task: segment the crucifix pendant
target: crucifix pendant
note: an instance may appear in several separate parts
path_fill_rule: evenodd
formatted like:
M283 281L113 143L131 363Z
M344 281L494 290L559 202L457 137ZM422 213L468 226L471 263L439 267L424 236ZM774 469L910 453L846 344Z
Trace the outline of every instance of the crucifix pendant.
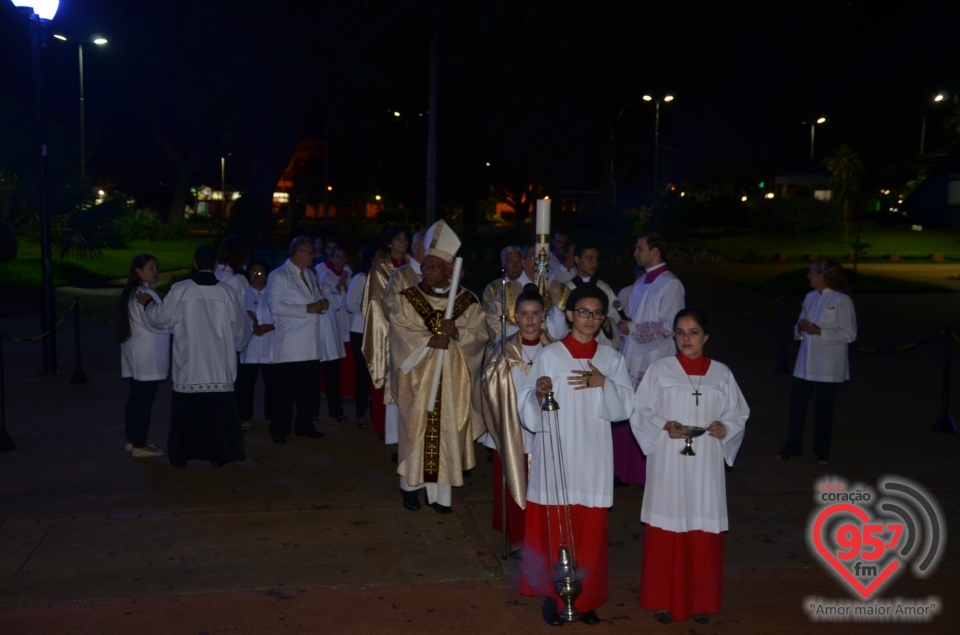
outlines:
M695 396L696 402L696 406L699 406L699 396L703 396L701 392L700 394L698 389L695 389L695 392L690 394L692 394L692 396Z

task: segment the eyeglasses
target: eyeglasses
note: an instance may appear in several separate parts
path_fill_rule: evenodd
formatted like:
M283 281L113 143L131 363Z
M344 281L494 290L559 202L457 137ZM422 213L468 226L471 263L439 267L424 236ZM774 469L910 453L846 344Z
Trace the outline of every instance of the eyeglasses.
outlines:
M433 271L437 271L445 268L447 265L421 265L421 271L424 272Z
M588 262L595 262L599 260L599 257L590 255L590 256L585 255L578 257L582 260Z
M591 310L584 308L578 308L573 311L582 319L592 318L596 320L600 320L605 317L605 313L600 310Z

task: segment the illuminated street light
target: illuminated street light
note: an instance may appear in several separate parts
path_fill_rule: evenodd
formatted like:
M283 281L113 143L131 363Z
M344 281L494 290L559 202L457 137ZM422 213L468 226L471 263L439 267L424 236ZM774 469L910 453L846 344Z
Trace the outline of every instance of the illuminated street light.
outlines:
M938 102L943 101L944 97L943 93L939 94L934 98L934 102Z
M381 200L381 196L380 195L376 195L375 198L375 200L379 201Z
M742 196L741 199L742 202L746 202L748 199L748 197L746 196Z
M401 112L395 111L394 110L393 115L398 118L401 116L400 113Z
M84 66L83 48L84 40L74 38L70 38L61 34L55 34L54 38L66 42L76 42L78 46L79 74L80 86L80 133L81 169L81 179L86 178L85 134L85 127ZM102 46L108 43L108 40L102 37L97 37L89 41L97 45Z
M771 192L770 192L765 195L766 200L767 199L773 199L775 195Z
M35 113L37 122L39 167L39 201L41 264L41 332L46 336L42 338L42 367L44 375L57 375L56 317L55 296L52 271L49 169L46 123L43 101L42 68L41 47L45 47L46 22L53 19L59 6L59 0L13 0L13 4L29 17L30 23Z
M329 185L327 187L328 192L329 191L333 191L333 187Z
M815 133L816 125L826 123L826 117L820 117L809 124L811 132L810 140L810 158L813 159L814 157L815 139ZM802 125L807 125L807 122L802 122Z
M925 141L926 119L926 112L924 112L922 123L921 132L920 151L920 155L923 155L925 150ZM947 97L947 93L939 92L933 99L933 103L940 103Z
M661 100L655 99L649 95L643 95L642 99L647 102L655 102L656 109L655 126L654 161L654 191L657 191L658 177L659 136L659 130L660 108ZM662 101L668 103L674 101L674 96L670 95L665 95Z

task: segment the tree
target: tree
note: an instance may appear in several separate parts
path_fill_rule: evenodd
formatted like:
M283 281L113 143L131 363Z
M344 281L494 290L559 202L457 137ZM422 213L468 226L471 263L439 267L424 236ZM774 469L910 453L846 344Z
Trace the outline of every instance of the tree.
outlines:
M859 154L853 148L846 144L842 144L832 155L822 161L831 174L831 184L834 190L838 192L838 201L841 205L843 210L844 242L848 242L850 212L851 200L855 198L858 193L865 174L865 168Z

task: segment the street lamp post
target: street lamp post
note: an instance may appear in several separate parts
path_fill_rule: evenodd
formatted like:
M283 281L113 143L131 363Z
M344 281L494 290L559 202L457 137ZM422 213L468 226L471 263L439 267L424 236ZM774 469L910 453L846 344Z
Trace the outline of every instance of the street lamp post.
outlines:
M63 41L75 41L78 45L79 75L80 87L80 141L81 163L81 180L85 179L86 173L85 132L85 103L84 90L85 86L84 75L84 71L83 40L76 40L60 34L55 34L54 38ZM90 41L94 44L101 46L109 43L105 38L98 37Z
M57 374L56 326L55 299L52 275L51 233L49 190L49 170L47 146L46 121L43 106L42 73L42 50L45 46L43 39L45 27L43 23L54 18L59 4L59 0L13 0L13 4L29 16L31 28L31 38L34 96L38 130L39 162L39 182L41 265L41 333L45 335L42 339L42 367L44 375Z
M824 117L821 117L810 123L810 158L813 159L815 154L815 135L816 125L823 124L827 121ZM802 122L802 125L807 125L807 122Z
M925 150L925 142L926 120L926 113L925 111L922 120L921 134L920 145L920 155L923 155ZM940 103L945 99L946 95L943 93L938 93L933 100L934 103Z
M643 95L642 100L649 102L653 101L656 107L655 124L654 162L654 176L653 183L654 191L657 191L658 181L658 166L659 144L659 130L660 110L661 100L655 99L649 95ZM661 101L669 103L674 100L673 95L665 95Z

